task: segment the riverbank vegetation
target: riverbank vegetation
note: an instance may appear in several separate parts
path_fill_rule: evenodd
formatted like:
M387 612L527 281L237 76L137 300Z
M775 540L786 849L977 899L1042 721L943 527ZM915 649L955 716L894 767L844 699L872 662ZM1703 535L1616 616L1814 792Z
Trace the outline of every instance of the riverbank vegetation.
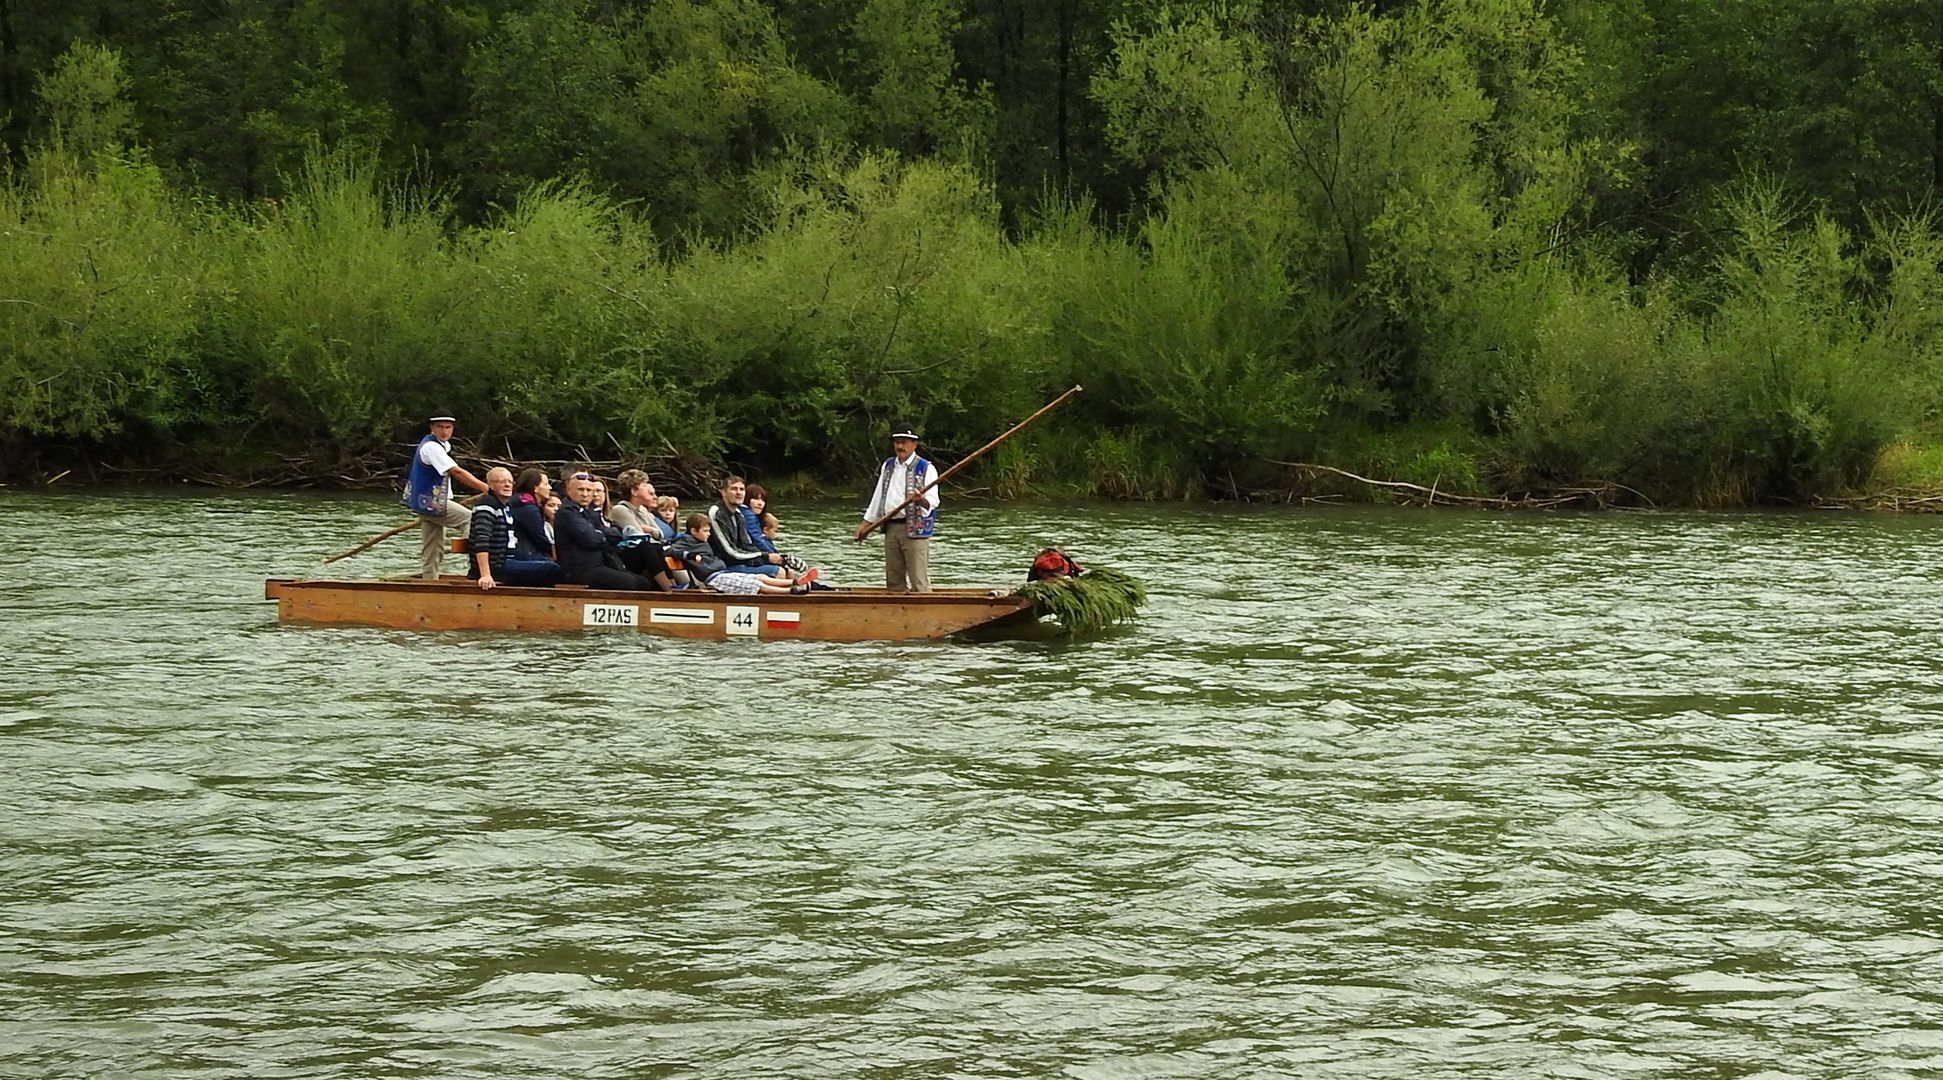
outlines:
M1576 490L1666 506L1800 502L1943 490L1943 249L1932 202L1943 163L1943 30L1916 0L1718 6L1681 0L1386 0L1382 3L1098 0L409 0L225 4L81 0L54 16L0 5L0 462L15 482L60 468L195 463L197 475L332 477L416 435L430 407L457 409L466 433L509 456L675 456L839 484L869 470L891 422L919 423L940 460L967 452L1075 382L1087 392L972 471L1000 495L1058 491L1136 498L1387 495L1343 473L1461 496L1540 500Z

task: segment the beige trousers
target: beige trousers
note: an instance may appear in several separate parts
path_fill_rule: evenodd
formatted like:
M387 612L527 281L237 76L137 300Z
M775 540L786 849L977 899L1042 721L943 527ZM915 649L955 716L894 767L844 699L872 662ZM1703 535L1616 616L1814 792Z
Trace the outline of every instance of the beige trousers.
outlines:
M885 533L885 557L886 587L891 590L924 593L932 591L928 569L928 550L929 538L914 539L907 536L905 522L899 521L888 524Z
M421 576L428 580L436 580L439 575L442 558L448 548L446 530L455 527L462 536L469 530L471 510L455 499L448 503L445 514L441 517L421 514Z

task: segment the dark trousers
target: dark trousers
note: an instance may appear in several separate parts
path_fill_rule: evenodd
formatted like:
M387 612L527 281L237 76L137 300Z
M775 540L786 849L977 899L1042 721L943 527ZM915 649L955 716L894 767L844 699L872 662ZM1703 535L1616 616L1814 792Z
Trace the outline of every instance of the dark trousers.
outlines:
M548 587L559 583L563 574L559 565L551 560L518 560L508 558L494 574L496 579L507 585Z
M635 573L603 566L596 566L577 571L566 579L570 582L596 589L635 591L653 591L656 587L650 580Z
M617 553L628 571L649 578L667 569L665 548L659 543L648 539L639 543L618 549Z

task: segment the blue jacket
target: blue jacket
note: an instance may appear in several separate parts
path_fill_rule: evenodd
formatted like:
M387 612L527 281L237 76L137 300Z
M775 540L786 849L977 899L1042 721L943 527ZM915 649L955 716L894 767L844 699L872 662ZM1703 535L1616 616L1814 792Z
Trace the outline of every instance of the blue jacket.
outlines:
M739 507L744 524L750 540L757 549L765 553L776 553L777 549L771 541L763 535L759 516L745 503Z
M530 495L515 494L512 506L512 528L519 541L519 557L523 559L554 559L553 542L547 538L543 510L537 502L531 501Z

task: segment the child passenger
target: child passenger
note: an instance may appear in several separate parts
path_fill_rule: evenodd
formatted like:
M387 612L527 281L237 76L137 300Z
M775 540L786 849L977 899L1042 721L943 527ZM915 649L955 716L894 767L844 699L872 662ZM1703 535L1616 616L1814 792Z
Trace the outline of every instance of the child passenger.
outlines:
M666 548L672 557L679 558L696 579L719 591L742 594L801 594L809 591L812 582L817 575L815 570L810 570L792 585L783 585L763 575L726 572L726 564L709 545L710 526L707 514L695 513L687 517L685 532Z
M676 497L663 495L658 498L655 505L655 525L662 532L661 541L664 545L672 542L678 537L682 530L678 521L679 501Z
M820 571L808 567L799 557L792 555L785 555L785 568L795 571L800 567L803 572L799 580L813 580L813 590L826 591L835 591L834 587L816 579ZM763 510L759 517L761 537L772 546L781 543L779 519L772 513Z
M555 539L554 520L562 502L560 496L556 494L549 494L543 505L544 533L551 547Z

